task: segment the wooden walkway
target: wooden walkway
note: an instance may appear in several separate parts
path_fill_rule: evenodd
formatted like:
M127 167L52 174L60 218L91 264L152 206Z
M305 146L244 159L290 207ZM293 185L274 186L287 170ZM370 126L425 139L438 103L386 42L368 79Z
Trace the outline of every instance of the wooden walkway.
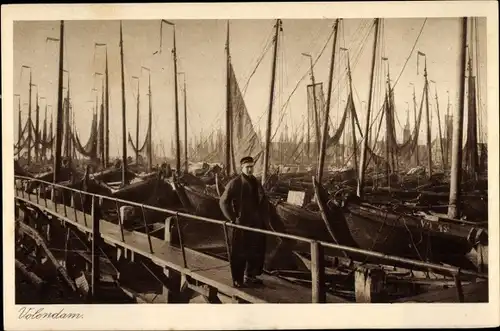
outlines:
M225 261L196 251L188 248L184 249L186 265L185 267L182 250L161 239L151 236L152 254L147 235L139 232L123 230L123 242L120 226L101 219L99 223L101 236L105 243L128 250L132 254L137 254L146 258L160 266L174 270L199 282L217 289L218 292L230 297L236 298L253 303L312 303L311 289L268 275L262 277L265 284L263 287L238 289L233 287L229 263ZM54 203L50 199L45 200L33 194L16 194L16 200L31 205L56 218L71 224L84 233L92 233L92 216L68 206L57 204L57 211ZM348 301L326 293L326 303L344 303ZM85 225L85 217L87 221Z

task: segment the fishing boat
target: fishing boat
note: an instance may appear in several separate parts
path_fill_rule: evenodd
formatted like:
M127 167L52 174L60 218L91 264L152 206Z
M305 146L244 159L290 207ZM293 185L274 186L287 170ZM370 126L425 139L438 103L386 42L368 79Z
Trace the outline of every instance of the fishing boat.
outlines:
M457 220L450 220L419 216L375 206L362 200L353 192L337 192L332 196L319 183L315 181L316 196L317 202L325 212L322 216L326 219L337 223L339 227L345 227L349 229L350 236L346 241L344 236L338 235L339 244L353 246L352 237L356 247L387 254L432 261L450 263L456 265L461 264L465 267L474 268L471 264L466 262L465 255L470 251L477 240L484 241L487 235L484 230L469 223L463 223ZM473 237L480 232L481 238Z

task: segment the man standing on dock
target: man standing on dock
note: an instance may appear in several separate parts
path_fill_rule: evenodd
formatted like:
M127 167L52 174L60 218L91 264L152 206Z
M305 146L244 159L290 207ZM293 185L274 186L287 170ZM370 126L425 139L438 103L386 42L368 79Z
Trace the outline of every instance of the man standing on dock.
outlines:
M226 185L224 192L220 198L220 207L226 218L231 222L240 225L260 229L264 229L264 222L268 208L268 201L263 188L259 182L253 175L254 161L252 157L248 156L241 159L240 163L241 167L241 175L234 178ZM233 233L231 243L230 261L234 287L240 287L244 284L251 285L261 285L262 281L257 277L262 274L264 264L266 248L266 238L264 234L233 228Z

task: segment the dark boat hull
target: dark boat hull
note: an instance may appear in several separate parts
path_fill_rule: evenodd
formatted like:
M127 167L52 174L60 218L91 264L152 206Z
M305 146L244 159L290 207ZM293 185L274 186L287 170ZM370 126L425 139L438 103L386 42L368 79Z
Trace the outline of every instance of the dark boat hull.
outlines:
M448 222L431 220L393 211L389 209L382 209L361 201L356 196L336 197L336 201L330 199L328 194L321 185L315 182L317 201L326 212L325 217L334 219L341 228L346 227L350 233L353 242L351 246L371 251L392 255L436 262L444 262L467 268L475 268L464 256L472 249L472 245L469 241L469 235L475 228L469 224L465 224L449 221Z
M467 234L461 236L453 235L448 235L443 227L442 232L415 226L407 224L411 216L404 215L388 212L386 216L381 215L379 211L353 204L346 209L344 213L346 221L351 233L352 237L361 248L393 255L403 256L425 260L430 260L443 261L447 259L451 256L463 256L470 251L471 247L467 240Z

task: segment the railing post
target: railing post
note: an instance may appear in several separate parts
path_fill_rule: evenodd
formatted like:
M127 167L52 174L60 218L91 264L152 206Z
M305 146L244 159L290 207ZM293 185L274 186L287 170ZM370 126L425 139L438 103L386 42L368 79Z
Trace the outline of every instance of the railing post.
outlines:
M227 227L227 222L224 222L223 225L224 234L225 238L226 248L228 259L228 260L231 264L231 250L229 238Z
M187 268L187 263L186 259L185 250L183 243L182 231L181 230L178 217L179 219L179 217L177 212L175 216L177 231L178 231L179 241L180 246L183 258L184 269L185 268Z
M69 216L67 214L67 208L65 198L65 189L61 189L62 197L62 201L64 213L65 217Z
M81 190L79 193L81 205L83 213L84 219L84 223L86 227L88 227L86 213L85 206L83 202L83 195Z
M72 189L71 192L71 207L73 208L74 212L75 221L78 223L77 211L76 207L75 198L75 193Z
M457 295L459 302L464 302L464 295L462 285L460 278L460 271L457 272L459 273L454 274L454 280L456 287L457 291Z
M311 241L311 253L312 293L312 303L326 303L325 280L324 259L323 248L320 243L316 241Z
M141 206L142 216L145 228L145 231L147 235L150 252L151 253L153 253L153 250L151 238L149 231L149 229L148 225L146 221L146 217L144 209L144 205Z
M44 189L44 201L46 209L48 207L47 200L47 187L45 184Z
M122 242L125 242L123 227L120 210L118 205L118 201L116 200L115 199L115 204L118 220L118 225L119 223L121 238Z
M100 234L100 217L97 204L97 198L94 196L92 196L91 215L92 213L92 242L91 247L92 253L91 264L91 298L94 303L97 299L99 295L100 272L99 245L101 237Z
M55 212L58 212L57 203L57 199L55 197L56 188L55 187L52 182L51 184L51 199L54 205Z

